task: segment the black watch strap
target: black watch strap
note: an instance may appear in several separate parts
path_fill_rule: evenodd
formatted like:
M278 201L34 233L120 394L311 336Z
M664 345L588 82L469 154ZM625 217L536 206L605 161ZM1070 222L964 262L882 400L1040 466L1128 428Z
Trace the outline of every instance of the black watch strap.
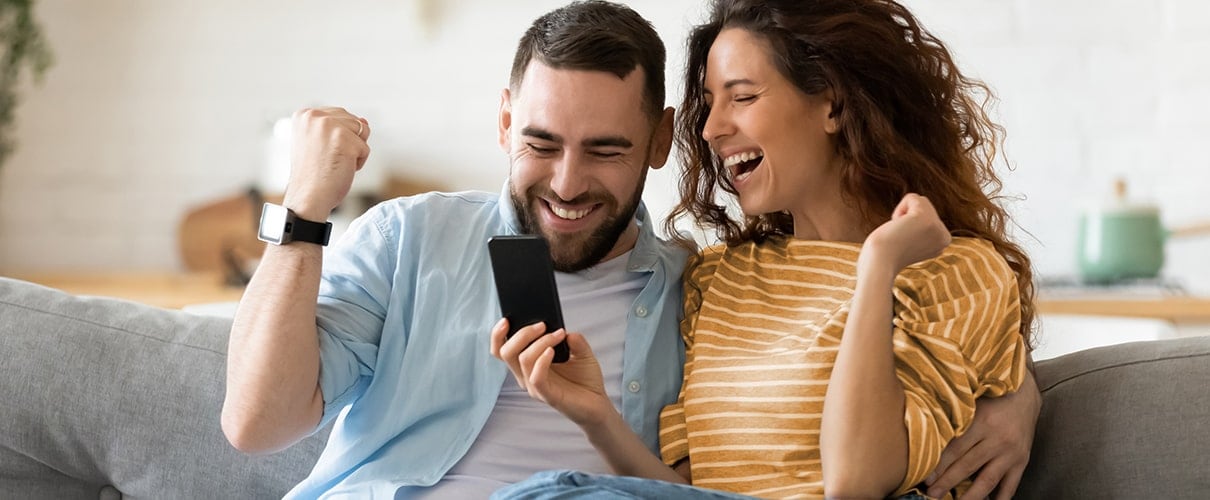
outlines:
M294 217L292 227L287 228L287 232L291 234L291 241L300 241L318 244L325 247L329 241L332 226L331 222L321 223Z
M292 210L272 203L264 203L262 210L258 233L258 239L276 245L283 245L294 241L307 242L325 246L329 241L332 226L330 222L315 222L299 218Z

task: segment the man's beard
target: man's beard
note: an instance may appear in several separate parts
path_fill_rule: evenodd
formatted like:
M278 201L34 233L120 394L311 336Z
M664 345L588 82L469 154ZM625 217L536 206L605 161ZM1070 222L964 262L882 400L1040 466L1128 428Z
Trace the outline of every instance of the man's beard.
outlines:
M510 186L510 196L523 233L541 235L549 243L554 269L561 272L577 272L596 265L609 254L631 222L639 204L644 183L640 180L635 192L623 207L608 193L598 194L588 193L568 202L572 204L579 204L589 201L602 205L594 210L608 210L622 207L615 213L608 213L604 221L586 235L548 232L541 227L537 211L543 209L539 205L543 202L537 185L531 187L526 193L526 199L520 199ZM560 199L552 193L546 190L547 198Z

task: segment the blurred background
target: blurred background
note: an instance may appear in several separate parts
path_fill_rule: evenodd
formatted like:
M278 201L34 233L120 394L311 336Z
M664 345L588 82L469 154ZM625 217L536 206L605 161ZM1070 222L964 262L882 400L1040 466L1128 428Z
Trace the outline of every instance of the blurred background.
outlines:
M56 60L39 85L23 82L15 128L16 150L0 168L0 273L171 273L185 270L178 229L190 212L223 200L241 199L249 188L280 192L281 149L275 151L274 125L300 107L338 105L368 118L373 127L372 156L356 190L372 193L403 193L432 188L498 190L507 173L506 159L495 143L495 122L500 90L505 86L516 40L534 17L565 2L561 0L347 0L284 0L187 2L179 0L36 0L33 9ZM1126 181L1130 200L1156 205L1166 227L1210 221L1210 56L1210 2L1195 0L905 0L925 25L949 45L963 71L987 81L1001 100L994 114L1007 130L1007 156L1013 168L1000 170L1023 241L1043 278L1060 279L1076 274L1077 221L1086 207L1106 201L1117 178ZM679 102L684 35L703 16L702 0L627 1L654 24L669 45L669 105ZM1210 237L1170 240L1161 277L1195 291L1210 291ZM644 197L657 218L667 212L675 197L675 165L652 174Z

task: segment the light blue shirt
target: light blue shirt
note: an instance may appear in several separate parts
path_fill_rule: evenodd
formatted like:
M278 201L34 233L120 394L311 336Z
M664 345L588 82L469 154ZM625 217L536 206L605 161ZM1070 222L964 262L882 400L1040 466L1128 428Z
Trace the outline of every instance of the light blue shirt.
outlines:
M323 495L391 499L401 485L429 486L437 482L467 451L490 415L508 371L504 364L490 355L489 332L500 316L486 244L494 234L519 234L519 225L506 187L499 196L484 192L432 193L384 202L357 219L326 254L317 307L321 357L320 383L325 401L323 425L337 419L328 443L310 475L286 496L292 498L314 498ZM623 359L622 415L653 452L658 452L658 412L678 397L685 354L678 329L681 312L681 276L687 253L655 236L644 205L635 213L640 232L626 269L650 276L628 316Z

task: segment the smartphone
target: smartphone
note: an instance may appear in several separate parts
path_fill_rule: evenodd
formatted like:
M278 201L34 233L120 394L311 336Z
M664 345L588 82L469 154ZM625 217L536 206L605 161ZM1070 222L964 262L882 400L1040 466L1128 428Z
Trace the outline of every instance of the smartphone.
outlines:
M509 322L508 339L521 328L539 322L545 322L546 334L564 327L563 320L549 247L545 239L536 235L499 235L489 239L488 244L494 278L502 314ZM566 362L569 357L569 350L565 340L555 346L554 363Z

